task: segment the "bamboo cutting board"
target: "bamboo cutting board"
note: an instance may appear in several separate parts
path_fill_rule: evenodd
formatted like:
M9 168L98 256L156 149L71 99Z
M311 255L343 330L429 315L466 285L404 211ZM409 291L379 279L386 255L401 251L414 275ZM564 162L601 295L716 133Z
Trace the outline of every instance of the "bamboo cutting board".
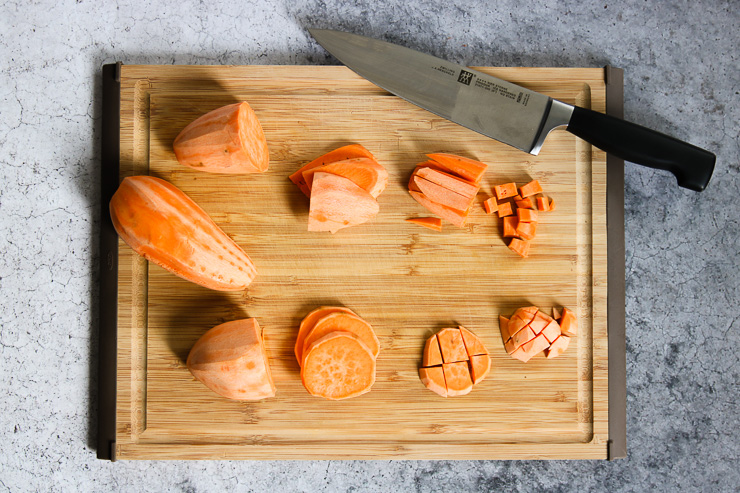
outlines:
M343 67L310 66L184 67L122 66L121 70L120 131L120 177L148 173L172 182L193 199L251 256L260 274L245 293L219 293L191 284L140 258L121 241L118 249L117 350L115 456L120 459L300 459L304 458L435 459L606 458L608 436L606 290L606 154L563 131L552 132L539 156L528 155L433 115L387 93ZM302 386L293 350L298 324L307 312L321 305L346 305L373 325L381 343L376 383L369 394L335 403L310 396ZM388 189L379 197L380 211L374 221L335 233L307 233L308 200L286 177L307 161L338 146L357 142L367 147L391 174ZM261 324L278 395L260 402L233 402L216 395L192 377L184 363L190 348L203 333L219 323L254 316ZM170 144L189 122L212 109L242 100L248 101L261 120L270 149L270 171L259 175L228 176L203 173L178 165ZM407 181L415 165L429 152L448 152L476 158L490 165L468 226L460 230L446 223L441 234L406 223L405 218L430 215L407 194ZM460 324L478 334L492 355L492 373L467 396L444 399L424 388L417 375L425 339L438 329ZM553 361L537 357L525 365L504 353L497 318L525 305L569 307L577 311L580 332L563 355ZM497 217L486 215L481 205L495 184L513 181L522 184L536 178L557 203L557 211L542 214L529 259L521 259L505 247ZM605 111L605 86L603 69L478 69L570 103Z

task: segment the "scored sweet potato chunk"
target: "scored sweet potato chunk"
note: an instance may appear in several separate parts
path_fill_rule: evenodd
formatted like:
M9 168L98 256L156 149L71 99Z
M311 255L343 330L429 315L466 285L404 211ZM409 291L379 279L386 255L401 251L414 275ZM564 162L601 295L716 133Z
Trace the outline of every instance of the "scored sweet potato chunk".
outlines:
M439 343L442 356L443 362L448 363L463 361L467 361L469 358L463 341L461 331L457 328L446 328L438 332L437 336Z
M566 350L568 346L571 338L565 335L561 335L551 343L550 348L545 350L545 354L546 358L552 358L556 357L560 355Z
M478 337L464 327L460 326L459 328L465 347L467 353L469 357L476 355L484 355L489 353Z
M445 380L444 371L442 366L437 366L433 367L423 367L419 369L419 373L422 383L429 389L443 397L447 397L447 388Z
M468 365L468 363L464 361L460 361L456 362L443 364L443 368L448 396L460 396L468 394L472 389L473 383Z
M424 367L428 367L440 365L444 362L443 361L436 333L430 337L426 341L424 350L422 363Z
M479 354L475 355L472 355L470 361L470 373L474 385L482 381L486 377L490 370L490 356L487 354Z
M563 308L562 313L560 320L560 324L563 335L564 334L571 337L576 335L578 326L576 317L573 311L567 308Z
M490 358L488 351L478 337L466 328L461 327L443 329L427 339L423 352L422 367L419 371L420 378L425 386L440 395L446 397L465 395L471 391L473 384L482 381L490 370Z
M516 310L508 320L500 315L500 327L505 349L509 355L526 363L533 357L543 352L546 358L553 358L563 353L568 346L569 337L561 326L564 319L571 329L577 325L573 312L566 308L560 310L553 308L554 319L540 310L536 307L524 307ZM568 313L568 318L564 315Z

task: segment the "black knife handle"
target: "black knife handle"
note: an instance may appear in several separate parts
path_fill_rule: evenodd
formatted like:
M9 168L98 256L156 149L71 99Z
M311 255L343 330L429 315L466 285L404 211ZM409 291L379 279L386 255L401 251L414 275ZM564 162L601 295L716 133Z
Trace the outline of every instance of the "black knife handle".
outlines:
M575 107L567 129L568 131L597 147L622 159L656 169L667 170L675 175L679 186L700 192L706 187L712 175L716 159L715 155L705 150L661 133L620 119L580 107Z

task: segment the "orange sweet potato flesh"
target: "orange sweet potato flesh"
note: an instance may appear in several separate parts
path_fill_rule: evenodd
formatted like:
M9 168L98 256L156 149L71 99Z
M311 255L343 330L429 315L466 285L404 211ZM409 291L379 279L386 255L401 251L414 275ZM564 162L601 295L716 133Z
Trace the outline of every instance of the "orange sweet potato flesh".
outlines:
M405 221L415 224L431 229L438 232L442 232L442 223L440 218L430 217L423 217L419 218L409 218Z
M518 238L512 238L508 246L510 249L524 258L528 257L530 245L529 241L525 240L521 240Z
M557 321L551 320L549 324L541 332L551 344L553 342L561 335L561 329Z
M507 330L510 338L512 336L529 325L529 324L534 318L538 310L537 307L532 306L530 307L525 307L517 309L508 321Z
M205 172L233 174L265 172L269 165L269 153L267 143L260 122L248 103L242 102L216 109L198 118L185 127L175 139L173 147L176 158L182 164Z
M436 333L430 337L426 341L424 349L422 362L423 366L427 367L441 365L443 362L439 344Z
M519 192L520 196L524 198L540 193L543 191L538 181L534 180L519 188Z
M502 339L505 343L509 340L511 336L509 332L509 318L503 317L505 316L499 315L500 330L502 335Z
M524 198L526 199L516 200L515 199L515 203L518 208L530 209L534 209L534 205L531 199L532 198Z
M559 310L555 307L553 307L552 310L553 315L552 315L555 320L558 321L561 317L561 311Z
M373 159L367 158L352 158L346 160L338 161L322 166L303 171L303 179L309 191L311 190L314 175L317 171L324 172L344 177L348 179L365 190L376 199L385 189L388 182L388 174L387 170Z
M503 237L517 237L517 229L519 222L517 218L513 216L508 216L503 218Z
M242 400L258 400L274 396L276 391L271 375L266 351L262 340L260 327L256 320L254 318L228 322L212 328L201 337L192 348L187 359L187 366L193 376L213 391L229 399Z
M521 222L517 220L515 235L525 240L531 240L535 238L536 232L536 222Z
M463 340L461 332L458 328L447 328L440 330L437 334L437 338L439 342L442 358L444 363L451 363L455 362L466 361L469 359Z
M300 366L302 363L303 349L306 336L307 336L319 320L332 313L340 312L352 315L357 316L353 311L344 307L330 307L322 306L312 311L304 317L300 324L295 344L294 351L297 360Z
M548 211L554 211L555 209L555 201L552 199L551 198L548 207Z
M447 390L447 397L467 395L472 389L473 383L467 361L458 361L460 362L446 363L442 364Z
M528 209L517 209L517 216L520 222L536 222L538 219L538 213L536 210Z
M304 361L301 370L301 378L304 386L310 394L332 400L339 400L358 396L369 391L375 382L376 364L375 358L369 348L354 334L339 331L330 333L316 341L304 357Z
M447 397L447 388L445 380L444 371L442 366L437 366L425 368L423 367L419 369L419 375L423 384L429 389L443 397Z
M415 175L430 181L434 183L466 197L475 197L479 189L478 185L430 167L424 167L420 166L414 173Z
M109 205L112 222L119 236L139 255L181 277L210 289L224 291L237 291L245 289L257 275L256 269L250 258L234 241L219 228L206 212L184 193L173 185L159 178L148 176L134 176L125 178L113 196Z
M358 337L371 352L373 357L377 357L379 350L379 342L371 325L354 314L338 311L329 314L318 320L310 331L306 336L303 345L303 358L309 352L312 344L329 334L340 331L350 333Z
M548 315L540 311L538 311L532 321L530 322L529 327L537 334L541 333L548 325L553 319Z
M472 204L474 197L466 197L425 179L415 175L414 181L419 190L431 200L441 205L458 210L462 212L468 209Z
M511 340L514 347L517 348L530 341L535 338L537 334L528 326L523 329L517 332L511 336Z
M474 385L482 381L486 377L490 370L490 358L488 354L480 354L476 355L472 355L470 359L470 374Z
M492 196L487 199L483 202L484 208L487 214L490 214L498 211L498 204L495 197Z
M437 215L458 227L463 228L465 225L467 218L467 214L458 210L443 206L432 201L422 193L413 190L409 190L410 195L420 204L432 213Z
M538 212L539 211L543 211L542 212L551 210L550 209L550 208L547 197L537 197L536 199Z
M517 194L516 184L512 182L510 183L503 184L494 187L494 192L498 200L503 200L509 198L515 197Z
M578 324L577 323L577 319L574 312L567 308L563 308L562 313L560 320L561 332L567 336L575 336L577 333Z
M498 206L498 215L500 218L503 217L510 216L513 214L513 210L512 206L510 202L503 202L505 203L500 203Z
M482 162L456 155L444 153L434 153L426 156L451 172L467 180L477 183L481 180L488 166Z
M565 335L561 335L552 342L549 348L545 350L545 354L546 358L552 358L556 357L560 355L566 350L568 346L570 341L569 337Z
M526 363L530 359L551 345L541 333L540 335L520 347L510 355Z
M348 179L340 176L322 172L315 172L310 200L308 231L328 231L335 233L344 228L364 223L375 217L379 210L379 206L375 198L366 191Z
M359 144L351 144L334 150L319 157L308 163L289 176L289 179L308 197L310 197L310 191L307 184L304 179L303 172L313 168L319 167L334 162L355 158L367 158L375 160L374 156L363 146Z
M470 357L477 355L487 355L488 351L478 337L464 327L460 326L459 328L467 354Z

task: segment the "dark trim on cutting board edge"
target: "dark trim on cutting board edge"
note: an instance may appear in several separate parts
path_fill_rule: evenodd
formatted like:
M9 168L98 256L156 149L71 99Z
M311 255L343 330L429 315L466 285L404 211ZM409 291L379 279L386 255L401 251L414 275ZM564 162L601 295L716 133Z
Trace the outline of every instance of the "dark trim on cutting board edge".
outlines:
M608 361L608 429L607 456L608 460L625 458L627 454L626 435L626 356L625 321L625 252L624 161L607 153L607 270L608 282L607 293ZM624 70L606 65L605 70L606 94L606 114L622 119L624 115Z
M102 67L103 88L102 95L101 190L100 225L100 276L99 309L98 400L97 458L105 460L115 460L116 404L117 344L117 319L118 237L111 220L108 205L119 184L120 152L120 84L121 62L114 64L107 64Z
M103 92L101 173L100 246L100 275L98 381L98 406L97 455L99 459L115 461L117 345L117 303L118 237L111 222L108 205L119 184L120 162L120 84L121 62L102 66ZM607 458L611 460L626 457L626 357L625 334L625 240L624 217L624 161L607 154L607 191L608 327L608 400L609 404ZM606 65L605 70L606 94L606 114L622 118L624 105L623 70Z

